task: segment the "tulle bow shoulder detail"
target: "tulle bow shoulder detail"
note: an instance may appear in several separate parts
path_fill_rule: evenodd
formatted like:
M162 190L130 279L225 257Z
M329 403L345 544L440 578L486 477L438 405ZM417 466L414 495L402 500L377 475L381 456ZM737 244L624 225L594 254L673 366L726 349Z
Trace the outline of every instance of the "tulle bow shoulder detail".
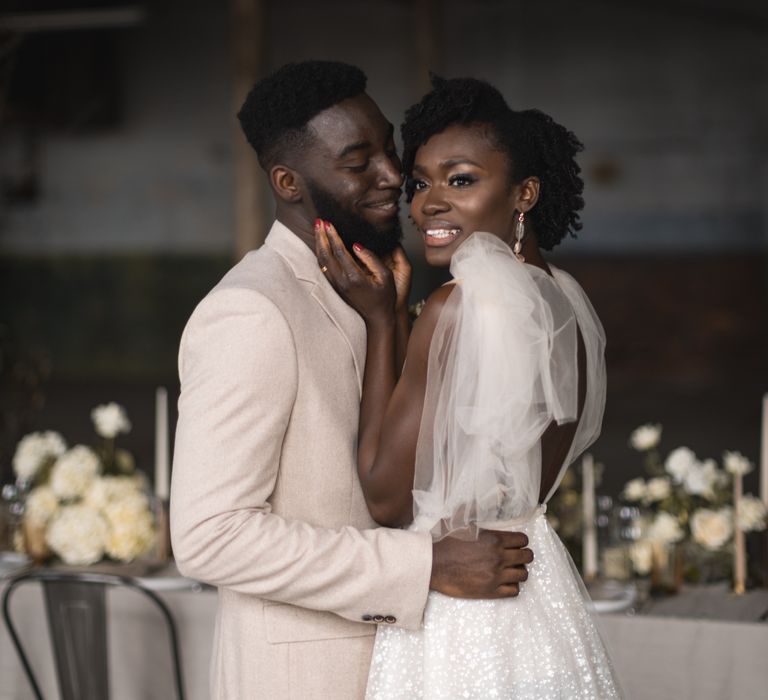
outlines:
M537 503L541 479L540 438L550 422L566 423L577 419L578 364L577 359L577 312L566 288L572 277L551 276L536 267L519 262L507 244L492 234L477 232L465 241L452 257L451 272L458 283L448 299L436 327L430 348L426 396L417 448L414 489L414 527L430 531L437 537L464 532L468 537L476 534L476 523L516 518L533 509Z

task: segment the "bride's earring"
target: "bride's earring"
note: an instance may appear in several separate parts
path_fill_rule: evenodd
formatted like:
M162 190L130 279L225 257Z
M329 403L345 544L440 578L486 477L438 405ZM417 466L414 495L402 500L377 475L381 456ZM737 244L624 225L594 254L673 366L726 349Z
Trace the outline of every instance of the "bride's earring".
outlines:
M525 258L522 254L522 244L525 234L524 213L520 211L515 230L515 238L516 240L512 251L519 261L525 262Z

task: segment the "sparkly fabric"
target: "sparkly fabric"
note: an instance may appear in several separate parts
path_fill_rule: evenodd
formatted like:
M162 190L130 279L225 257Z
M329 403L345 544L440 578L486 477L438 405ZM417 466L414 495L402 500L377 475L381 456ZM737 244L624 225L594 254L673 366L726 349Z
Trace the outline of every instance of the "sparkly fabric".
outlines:
M430 592L423 626L418 632L381 626L377 632L366 698L370 700L551 700L604 700L621 697L610 662L586 603L586 592L565 548L542 514L537 514L533 519L513 528L527 533L535 557L519 597L499 600L462 600Z

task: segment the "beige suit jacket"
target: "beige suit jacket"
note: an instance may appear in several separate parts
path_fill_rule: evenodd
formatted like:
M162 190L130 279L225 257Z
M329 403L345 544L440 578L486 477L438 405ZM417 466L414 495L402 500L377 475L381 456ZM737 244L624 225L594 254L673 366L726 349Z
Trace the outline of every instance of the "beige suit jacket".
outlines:
M319 269L313 252L283 225L276 221L263 247L246 255L201 302L192 315L182 336L179 359L181 391L172 478L171 523L174 553L181 573L219 587L219 602L211 672L212 697L219 699L350 700L363 697L376 625L385 623L414 629L420 625L427 596L431 566L431 541L428 535L377 527L367 511L355 469L360 395L365 358L365 328L361 318L337 296Z

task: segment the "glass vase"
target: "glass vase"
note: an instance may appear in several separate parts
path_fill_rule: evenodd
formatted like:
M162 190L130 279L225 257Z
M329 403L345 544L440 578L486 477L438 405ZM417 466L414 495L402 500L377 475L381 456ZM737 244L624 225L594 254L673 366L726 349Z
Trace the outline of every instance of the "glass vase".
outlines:
M733 549L731 545L718 550L711 550L703 547L693 542L687 542L685 549L685 559L684 576L686 581L695 584L709 584L732 580L733 572Z
M682 585L685 563L685 549L682 543L669 543L651 542L652 554L650 578L651 594L664 595L677 593Z

